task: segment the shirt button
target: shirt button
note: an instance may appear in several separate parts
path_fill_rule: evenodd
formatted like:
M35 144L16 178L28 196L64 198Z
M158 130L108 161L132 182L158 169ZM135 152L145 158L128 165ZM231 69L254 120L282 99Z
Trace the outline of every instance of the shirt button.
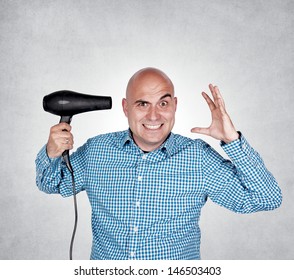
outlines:
M142 157L142 159L146 159L147 158L147 154L143 154Z
M137 233L138 231L138 227L136 225L134 228L134 232Z
M130 252L130 256L133 257L135 256L135 252Z
M140 207L140 201L137 201L136 204L137 207Z
M138 176L138 181L142 181L143 177L142 179L142 176Z

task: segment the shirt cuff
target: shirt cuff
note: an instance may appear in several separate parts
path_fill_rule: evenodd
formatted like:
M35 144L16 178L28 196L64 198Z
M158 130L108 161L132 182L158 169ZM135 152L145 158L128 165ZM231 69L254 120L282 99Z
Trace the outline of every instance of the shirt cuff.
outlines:
M58 160L60 158L49 158L47 154L46 146L45 144L39 152L37 156L37 158L41 163L44 167L48 167L54 162Z
M249 158L251 159L255 157L255 152L253 148L250 145L242 134L242 133L238 131L239 135L240 135L239 139L237 139L227 144L223 142L220 144L223 149L228 156L233 160L240 160L244 158Z

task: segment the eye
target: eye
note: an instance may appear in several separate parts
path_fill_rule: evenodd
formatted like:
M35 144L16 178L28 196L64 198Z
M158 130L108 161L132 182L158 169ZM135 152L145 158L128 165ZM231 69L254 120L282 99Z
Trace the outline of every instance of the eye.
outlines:
M166 101L161 101L160 104L161 107L166 107L168 104L168 102Z
M138 106L141 107L147 107L148 103L144 101L142 101L138 103Z

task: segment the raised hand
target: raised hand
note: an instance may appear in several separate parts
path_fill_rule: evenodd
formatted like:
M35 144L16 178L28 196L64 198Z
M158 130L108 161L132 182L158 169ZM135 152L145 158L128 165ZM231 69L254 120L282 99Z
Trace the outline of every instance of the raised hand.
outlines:
M217 86L209 85L213 100L204 92L202 92L202 95L206 101L208 105L211 112L212 120L211 125L206 128L195 127L191 129L191 132L196 133L207 135L212 137L218 140L221 140L226 143L229 143L239 138L239 135L234 126L227 112L226 111L224 101Z

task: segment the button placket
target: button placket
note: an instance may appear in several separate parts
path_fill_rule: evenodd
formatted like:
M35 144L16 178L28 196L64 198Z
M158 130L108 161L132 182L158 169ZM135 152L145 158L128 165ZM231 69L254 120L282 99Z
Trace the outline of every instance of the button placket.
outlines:
M147 155L143 154L139 158L137 162L136 171L136 177L137 179L135 183L134 189L134 193L132 207L132 218L130 226L130 238L129 257L132 259L136 259L136 253L137 247L140 241L140 211L142 196L142 189L144 185L144 175L145 177L144 171L146 167L146 161Z

